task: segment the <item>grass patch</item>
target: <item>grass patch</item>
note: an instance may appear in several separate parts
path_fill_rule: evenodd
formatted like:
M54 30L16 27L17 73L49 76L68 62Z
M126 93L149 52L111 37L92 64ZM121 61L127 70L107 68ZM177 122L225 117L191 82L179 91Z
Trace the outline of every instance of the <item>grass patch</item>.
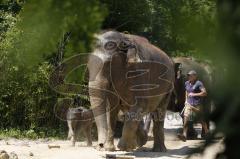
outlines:
M62 130L63 131L51 130L46 128L38 130L31 129L29 130L22 130L14 128L9 129L1 130L0 131L0 139L9 138L25 139L23 138L32 139L48 138L59 139L66 139L66 132Z

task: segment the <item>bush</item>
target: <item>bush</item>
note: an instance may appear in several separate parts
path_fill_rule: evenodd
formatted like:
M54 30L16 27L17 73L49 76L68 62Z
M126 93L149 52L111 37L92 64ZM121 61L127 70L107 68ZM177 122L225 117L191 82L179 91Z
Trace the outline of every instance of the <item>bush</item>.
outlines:
M21 4L14 0L3 0L0 5L0 96L0 128L1 134L17 137L28 137L32 138L54 136L64 136L66 133L66 123L60 120L55 116L53 108L60 96L50 88L48 83L49 75L52 71L53 67L50 63L51 59L56 55L58 42L63 34L67 32L71 32L71 37L69 44L66 48L66 53L65 58L73 55L79 52L89 52L91 42L93 39L93 34L99 30L106 11L97 1L81 1L77 0L61 1L57 0L41 1L21 1ZM74 79L79 79L81 73L72 75Z

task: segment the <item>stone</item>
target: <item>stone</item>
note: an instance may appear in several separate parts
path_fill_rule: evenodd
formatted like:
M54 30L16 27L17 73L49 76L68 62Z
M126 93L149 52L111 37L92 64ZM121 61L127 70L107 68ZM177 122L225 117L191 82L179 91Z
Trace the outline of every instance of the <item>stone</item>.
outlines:
M0 159L9 159L9 155L5 152L4 152L0 154Z
M8 153L4 150L0 150L0 154L4 153Z
M31 152L29 152L29 156L33 156L35 155Z
M15 152L11 152L9 155L9 159L18 159L18 157L16 153Z
M49 150L50 149L55 148L60 148L60 146L58 145L48 145Z

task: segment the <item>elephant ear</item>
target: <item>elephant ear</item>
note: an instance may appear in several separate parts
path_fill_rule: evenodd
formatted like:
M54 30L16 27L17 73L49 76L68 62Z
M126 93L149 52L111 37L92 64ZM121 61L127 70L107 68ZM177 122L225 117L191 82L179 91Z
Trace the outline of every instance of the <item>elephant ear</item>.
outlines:
M141 58L139 57L138 52L136 48L137 47L132 47L134 48L129 48L127 52L127 64L135 63L142 62Z

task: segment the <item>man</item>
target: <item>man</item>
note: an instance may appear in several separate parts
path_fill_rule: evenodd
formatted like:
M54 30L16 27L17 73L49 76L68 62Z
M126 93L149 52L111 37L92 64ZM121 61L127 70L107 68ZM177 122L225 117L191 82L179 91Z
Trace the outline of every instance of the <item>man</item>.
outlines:
M202 82L197 79L197 75L196 71L192 70L187 74L188 78L188 82L187 80L185 84L186 94L186 98L184 110L184 117L183 134L179 134L178 137L185 142L187 137L188 123L191 119L192 120L191 118L194 113L199 113L203 112L201 111L203 103L203 96L204 98L207 94L206 90ZM202 128L204 129L205 133L208 133L208 129L207 124L202 118L201 120Z

